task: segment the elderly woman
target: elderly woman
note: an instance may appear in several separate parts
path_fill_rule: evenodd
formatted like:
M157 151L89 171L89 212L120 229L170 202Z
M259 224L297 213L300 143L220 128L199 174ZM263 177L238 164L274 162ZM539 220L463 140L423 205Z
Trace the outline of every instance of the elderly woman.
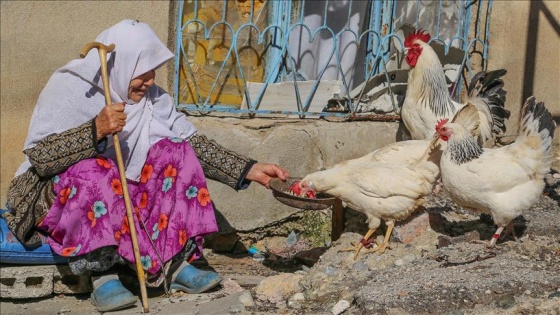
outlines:
M148 272L148 286L158 286L166 280L170 280L171 288L192 293L204 292L216 286L222 278L215 272L198 270L187 262L201 256L203 236L217 231L215 216L206 182L207 177L224 183L237 190L246 188L252 180L267 187L271 178L287 179L287 171L275 165L260 163L226 149L197 132L185 115L176 111L171 96L154 83L156 69L174 56L146 23L124 20L101 33L95 40L106 45L115 43L115 49L108 57L112 105L106 107L97 51L93 50L83 59L73 60L54 73L41 93L32 117L24 149L26 160L18 170L8 192L8 212L5 216L9 227L19 240L27 246L40 245L39 233L45 233L53 251L68 258L70 268L76 274L92 272L94 289L91 299L100 311L110 311L133 305L137 299L120 282L117 275L106 272L116 263L132 263L134 259L129 226L135 223L143 269ZM120 140L135 222L128 222L111 134L117 132Z

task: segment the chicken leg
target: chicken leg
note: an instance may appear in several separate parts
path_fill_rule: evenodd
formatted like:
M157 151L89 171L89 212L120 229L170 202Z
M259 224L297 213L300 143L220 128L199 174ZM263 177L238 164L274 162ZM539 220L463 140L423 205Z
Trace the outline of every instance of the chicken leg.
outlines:
M360 251L365 245L371 237L375 231L377 229L369 229L368 231L357 245L354 245L352 248L339 250L339 252L354 251L355 251L354 260L356 260Z
M387 230L384 239L383 244L379 245L377 248L373 248L372 251L374 252L378 251L379 255L383 254L386 249L386 248L390 248L389 243L390 237L392 233L395 224L395 220L388 220L387 222L386 220Z
M494 247L502 232L504 228L503 226L500 226L493 235L487 247L491 248Z
M499 239L504 228L503 226L500 226L493 235L487 247L492 248L496 243L498 239ZM519 239L515 232L512 221L509 224L505 226L506 231L504 235L510 234L513 236L515 240Z

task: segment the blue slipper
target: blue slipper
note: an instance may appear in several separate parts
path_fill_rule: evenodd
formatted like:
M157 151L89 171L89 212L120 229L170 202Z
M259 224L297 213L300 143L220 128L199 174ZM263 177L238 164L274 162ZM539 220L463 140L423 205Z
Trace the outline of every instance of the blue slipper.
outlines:
M178 290L193 294L205 292L215 287L220 283L222 279L218 273L210 271L202 271L197 269L191 265L186 265L179 273L174 281L169 288L173 289Z
M98 311L103 312L118 310L124 308L134 305L137 299L131 292L124 287L120 281L116 279L113 279L106 282L96 289L95 289L91 295L92 303L96 306Z

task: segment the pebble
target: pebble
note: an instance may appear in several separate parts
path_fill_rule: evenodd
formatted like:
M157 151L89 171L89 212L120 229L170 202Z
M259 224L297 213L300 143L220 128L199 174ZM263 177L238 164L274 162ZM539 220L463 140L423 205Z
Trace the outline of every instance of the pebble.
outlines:
M507 309L513 307L515 303L515 299L513 295L512 294L508 294L496 300L496 306L503 309Z
M299 292L297 293L295 293L291 298L291 300L296 301L301 301L305 300L305 297L303 293Z
M346 300L339 300L335 305L331 311L333 315L337 315L341 314L347 310L350 306L350 302Z
M71 312L71 309L67 307L64 307L58 311L58 314L63 314Z
M325 274L330 275L335 275L336 273L336 268L335 268L331 266L327 266L325 269Z
M557 292L554 292L549 295L548 294L548 299L559 298L560 298L560 293L559 291L555 291Z
M360 271L367 271L368 269L368 267L366 263L362 261L357 261L352 267L353 270Z
M246 307L254 307L255 305L255 303L250 292L248 291L244 291L239 297L239 302L242 304Z

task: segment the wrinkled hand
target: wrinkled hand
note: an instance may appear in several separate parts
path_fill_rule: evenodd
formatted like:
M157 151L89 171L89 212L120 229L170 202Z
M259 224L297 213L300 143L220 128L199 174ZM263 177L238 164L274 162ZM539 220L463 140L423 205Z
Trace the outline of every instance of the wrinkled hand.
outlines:
M124 112L125 108L124 102L120 103L116 103L106 106L102 109L98 115L95 120L97 132L97 139L100 140L109 135L122 131L126 123L127 116Z
M269 183L272 178L278 178L284 181L288 178L288 172L284 169L274 164L261 163L257 163L252 166L247 175L246 179L256 182L264 186L269 189L270 188Z

